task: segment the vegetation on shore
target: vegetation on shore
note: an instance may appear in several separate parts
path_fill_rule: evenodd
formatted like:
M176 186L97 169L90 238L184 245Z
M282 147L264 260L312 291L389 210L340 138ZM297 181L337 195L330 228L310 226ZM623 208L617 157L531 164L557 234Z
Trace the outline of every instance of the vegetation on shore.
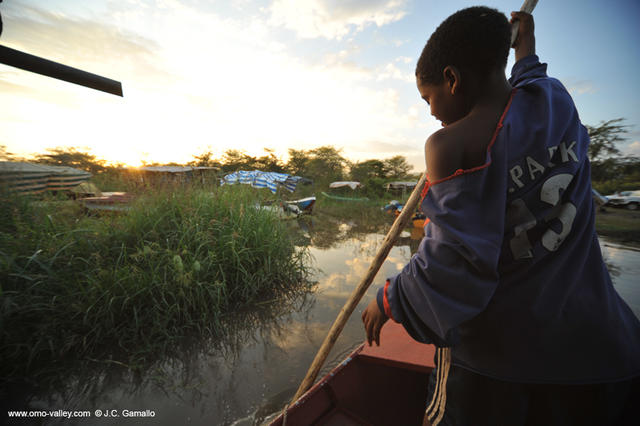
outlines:
M27 161L75 167L92 172L92 180L102 191L133 191L139 193L129 213L111 216L87 217L78 203L37 201L0 192L0 339L0 380L23 379L42 380L64 363L82 361L119 364L139 371L149 359L172 349L189 336L219 336L224 333L225 319L231 312L271 300L289 300L310 289L305 249L296 246L295 235L274 216L250 207L259 199L276 198L245 186L197 189L195 184L187 187L140 187L117 167L77 149L54 148ZM294 198L315 194L318 198L314 210L331 222L353 221L356 232L378 232L394 220L380 209L392 199L403 201L401 193L387 192L382 185L393 180L417 180L404 156L350 162L332 145L306 150L290 149L287 163L276 157L273 151L265 148L264 156L255 157L231 148L217 160L209 149L187 165L217 167L221 175L238 170L258 170L290 173L312 179L314 184L297 188ZM636 157L623 157L615 144L625 140L628 129L618 118L587 129L591 137L590 153L593 187L604 195L620 190L640 188L640 160ZM640 241L640 220L638 213L608 209L597 212L596 227L599 234L625 241ZM370 199L366 201L352 202L328 199L320 195L332 181L355 180L365 184L351 195ZM0 148L0 160L25 161ZM329 246L332 241L316 231L316 239Z
M211 191L191 189L155 192L138 198L128 213L98 217L87 217L79 204L71 202L37 202L5 192L0 197L3 207L0 214L0 359L0 377L5 381L28 381L35 383L46 381L65 365L81 362L112 363L125 366L134 371L147 367L149 361L171 351L193 336L200 340L225 335L225 317L247 307L272 302L283 303L311 289L306 249L295 246L286 226L272 214L249 206L255 205L250 193L239 188L222 187Z
M605 207L598 210L596 214L596 230L599 235L611 238L626 244L640 245L640 211L632 211L622 208L615 208Z

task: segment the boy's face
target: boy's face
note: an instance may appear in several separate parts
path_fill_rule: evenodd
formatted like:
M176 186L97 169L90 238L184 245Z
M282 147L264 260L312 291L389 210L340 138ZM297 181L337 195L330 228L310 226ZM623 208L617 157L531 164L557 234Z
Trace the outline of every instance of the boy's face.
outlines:
M418 91L423 99L430 105L431 115L441 122L442 126L445 127L464 117L465 113L464 108L457 102L456 97L453 96L454 90L450 83L446 80L439 84L431 84L424 82L418 77L416 77Z

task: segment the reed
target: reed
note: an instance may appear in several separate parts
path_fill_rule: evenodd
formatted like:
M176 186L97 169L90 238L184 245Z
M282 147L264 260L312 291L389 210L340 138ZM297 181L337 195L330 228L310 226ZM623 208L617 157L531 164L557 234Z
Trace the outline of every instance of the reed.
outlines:
M290 297L293 293L309 288L307 251L294 245L284 224L267 212L252 208L255 199L240 187L223 187L211 192L192 189L158 192L138 198L127 214L87 218L77 203L43 203L6 193L0 195L3 206L0 216L0 354L0 377L4 380L39 382L49 379L63 365L80 361L122 364L134 370L143 368L149 361L194 336L214 337L224 335L224 317L237 310L271 300Z

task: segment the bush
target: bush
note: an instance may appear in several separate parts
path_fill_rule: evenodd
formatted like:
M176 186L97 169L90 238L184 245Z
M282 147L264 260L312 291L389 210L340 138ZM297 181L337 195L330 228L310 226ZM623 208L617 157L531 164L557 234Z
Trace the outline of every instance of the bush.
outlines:
M0 328L1 376L6 380L42 381L67 361L115 361L139 370L151 359L178 345L187 336L221 336L224 332L223 315L268 299L292 297L297 292L310 290L306 265L307 251L295 247L285 225L272 214L251 207L253 200L239 187L224 187L212 193L203 191L163 192L139 198L127 214L102 217L85 217L78 203L46 203L6 193L0 195L3 207L0 217Z

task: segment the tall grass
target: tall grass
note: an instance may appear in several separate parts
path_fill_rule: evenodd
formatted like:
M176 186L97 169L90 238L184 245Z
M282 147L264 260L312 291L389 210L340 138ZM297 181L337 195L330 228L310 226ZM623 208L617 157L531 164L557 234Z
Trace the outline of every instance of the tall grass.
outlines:
M3 193L0 198L3 205L0 216L0 377L5 380L37 382L50 379L65 364L81 362L117 363L134 370L143 368L152 360L195 336L213 337L224 335L225 316L247 306L290 297L297 292L308 291L307 251L295 247L284 225L275 217L264 211L252 208L253 199L239 187L224 187L212 192L190 190L157 193L138 199L127 214L99 217L86 217L77 203L36 203L25 198Z

